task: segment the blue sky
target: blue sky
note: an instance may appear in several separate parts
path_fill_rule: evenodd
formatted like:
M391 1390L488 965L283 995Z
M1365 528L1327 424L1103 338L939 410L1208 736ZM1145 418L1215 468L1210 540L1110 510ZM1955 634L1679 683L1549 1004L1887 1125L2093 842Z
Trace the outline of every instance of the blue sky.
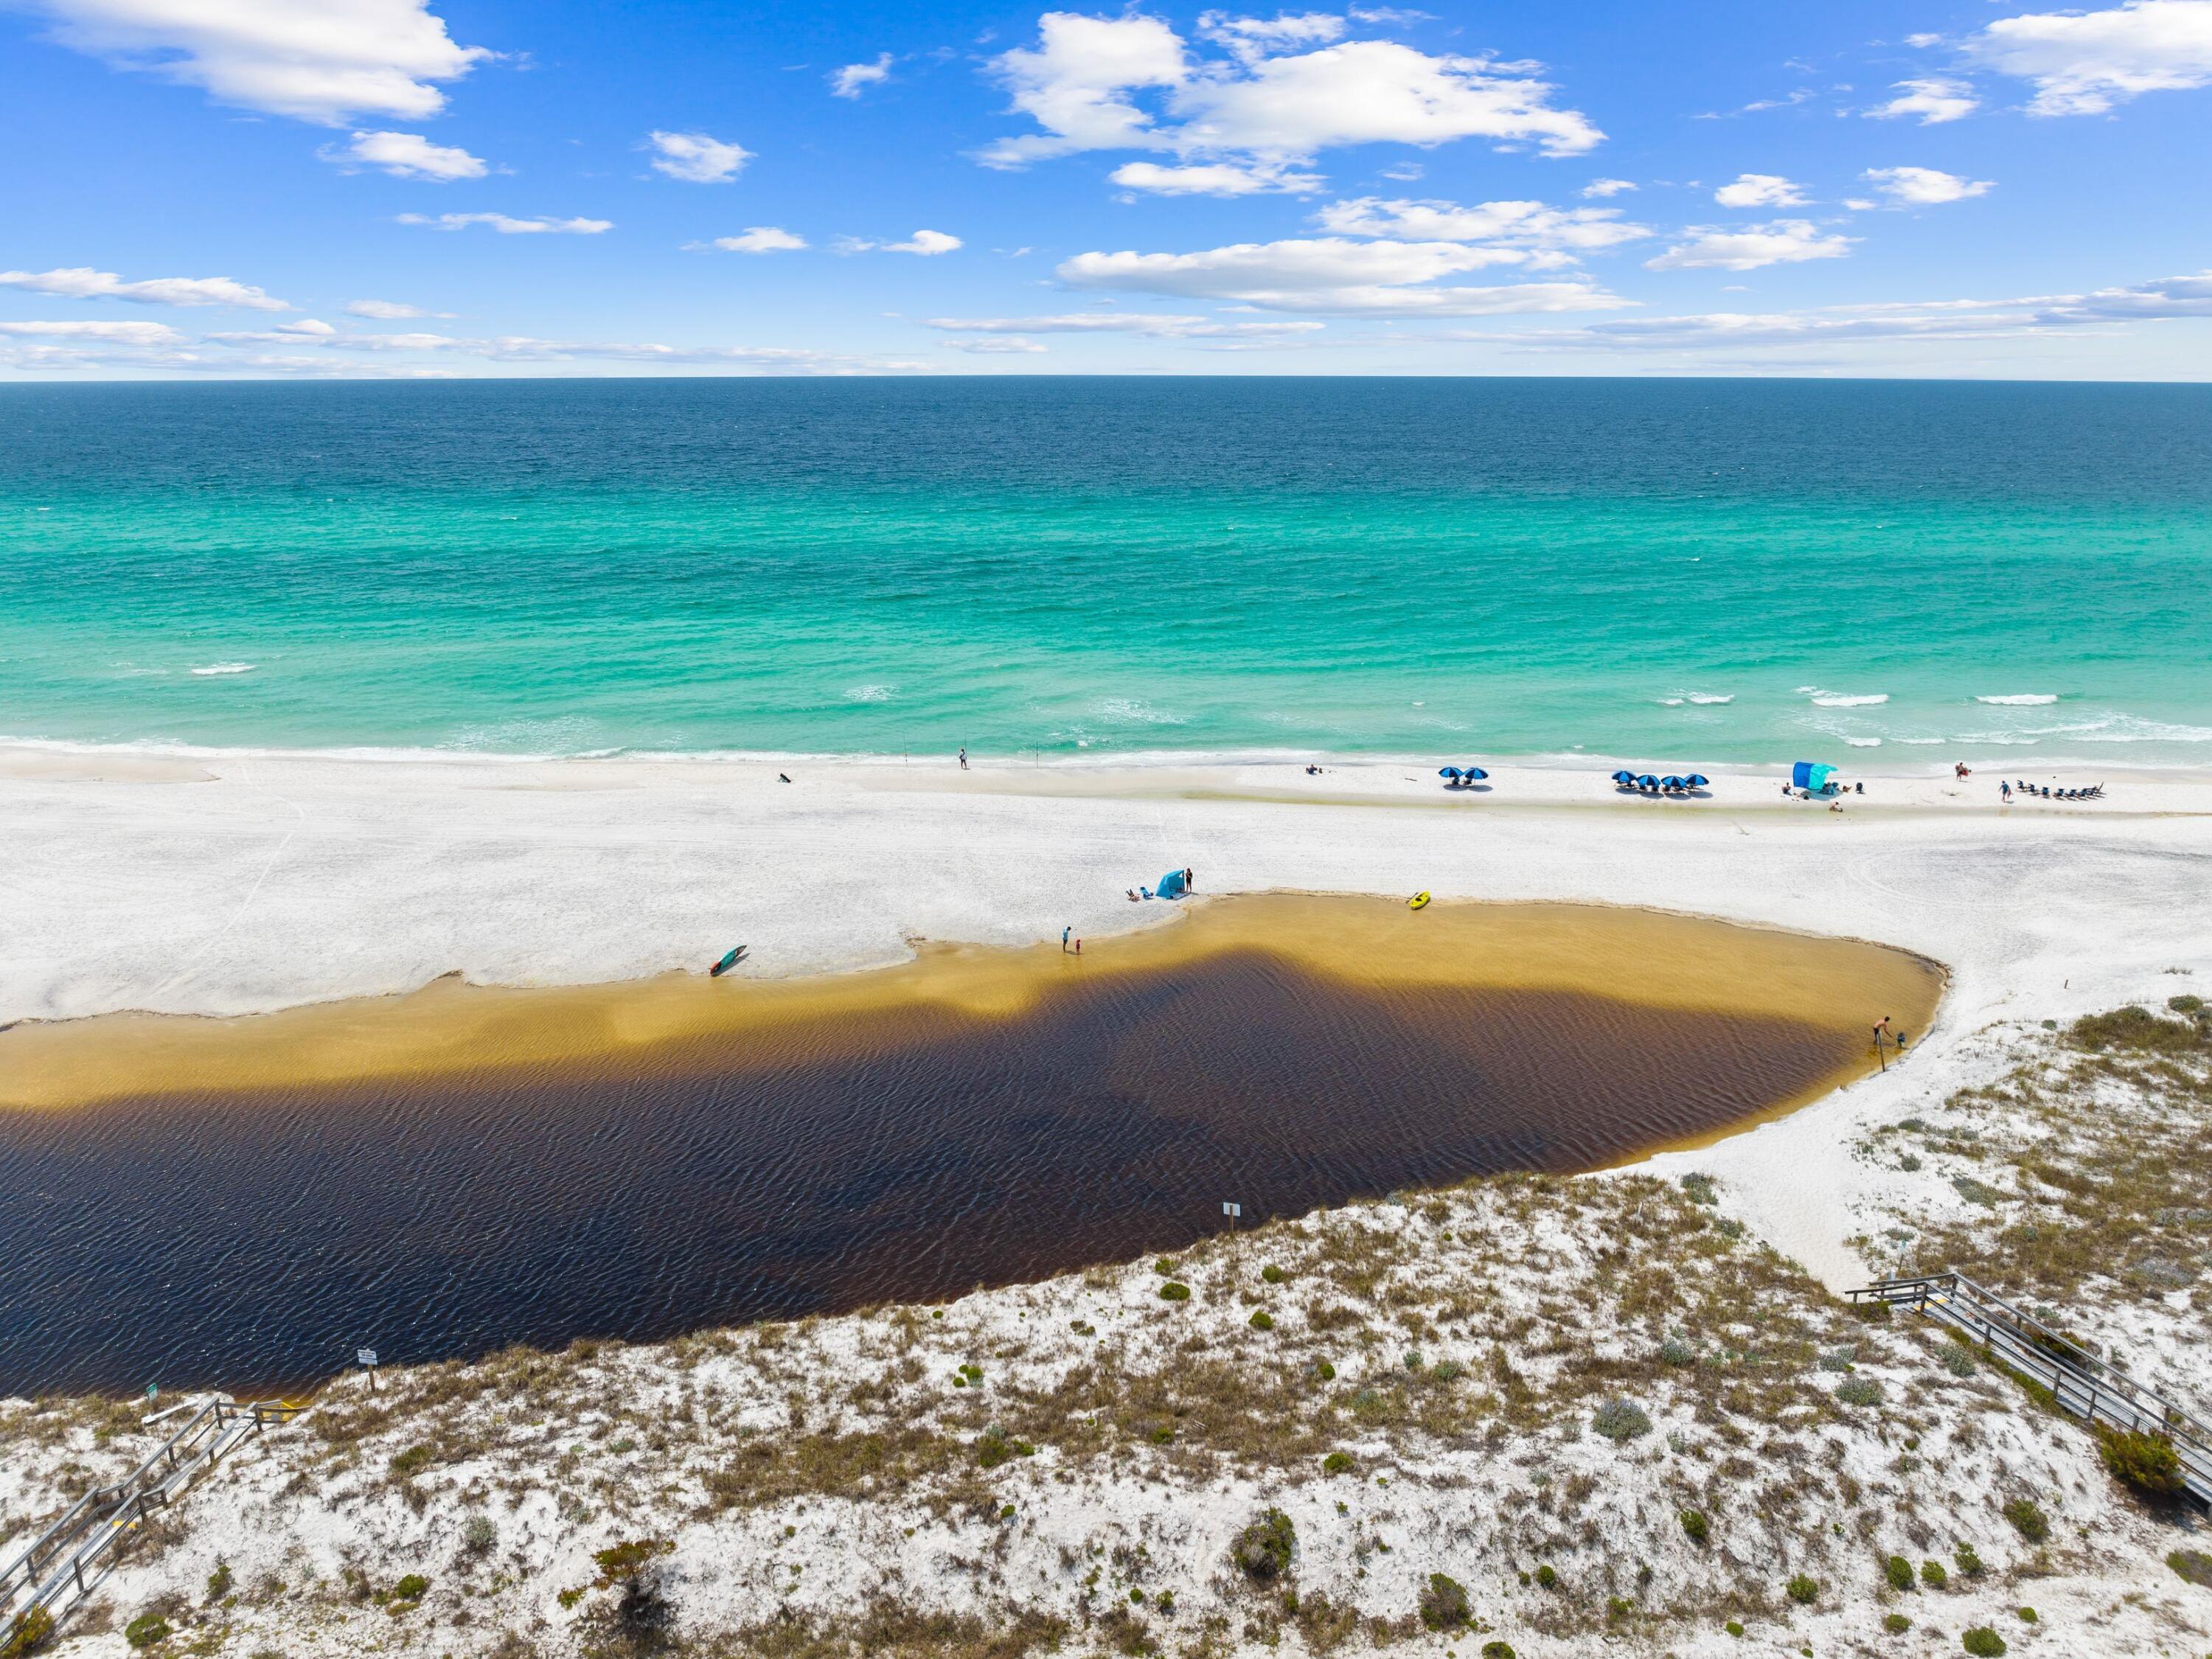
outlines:
M2106 9L2041 12L2008 0L1876 0L1860 4L1368 6L1292 13L879 4L823 9L386 0L18 0L0 12L0 125L12 163L0 188L0 376L42 379L807 373L1789 374L2155 379L2212 378L2211 0L2134 0Z

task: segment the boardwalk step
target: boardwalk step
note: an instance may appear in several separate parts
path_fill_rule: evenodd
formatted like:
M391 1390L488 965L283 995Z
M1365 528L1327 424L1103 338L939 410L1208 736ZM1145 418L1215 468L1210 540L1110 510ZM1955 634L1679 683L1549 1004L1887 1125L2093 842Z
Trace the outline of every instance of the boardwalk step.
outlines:
M1851 1300L1908 1307L1960 1333L2016 1373L2050 1392L2059 1409L2093 1425L2166 1437L2178 1453L2185 1489L2197 1503L2212 1510L2212 1429L2087 1350L1960 1273L1946 1273L1887 1279L1850 1292Z
M286 1421L304 1408L276 1401L243 1405L219 1397L191 1409L180 1427L122 1481L88 1492L0 1571L0 1648L38 1621L57 1627L94 1592L145 1519L174 1501L241 1442L270 1425Z

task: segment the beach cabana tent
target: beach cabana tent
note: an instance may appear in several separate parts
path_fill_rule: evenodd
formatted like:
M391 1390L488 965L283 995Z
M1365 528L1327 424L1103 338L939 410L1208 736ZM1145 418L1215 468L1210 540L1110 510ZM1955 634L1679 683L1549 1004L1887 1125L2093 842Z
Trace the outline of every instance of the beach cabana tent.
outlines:
M1159 879L1155 890L1158 897L1164 899L1181 897L1187 889L1183 871L1178 869L1169 872Z
M1820 793L1826 788L1837 769L1826 763L1799 761L1793 763L1791 782L1793 787Z

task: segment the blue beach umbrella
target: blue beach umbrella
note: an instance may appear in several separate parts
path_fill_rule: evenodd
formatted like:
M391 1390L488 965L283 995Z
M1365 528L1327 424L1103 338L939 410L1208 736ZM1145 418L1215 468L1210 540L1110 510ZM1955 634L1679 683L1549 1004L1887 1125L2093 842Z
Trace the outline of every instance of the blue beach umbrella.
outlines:
M1636 783L1636 776L1631 770L1620 769L1611 774L1611 780L1619 785L1629 786Z
M1470 766L1463 769L1462 775L1466 779L1471 781L1480 781L1486 780L1489 775L1482 768Z
M1448 779L1456 780L1462 775L1459 769L1452 766L1445 766L1439 769L1438 776Z
M1710 781L1702 775L1691 774L1683 781L1690 787L1703 787L1707 786Z
M1669 775L1660 780L1661 787L1670 789L1678 789L1686 787L1686 780L1678 775Z
M1656 788L1659 787L1659 780L1656 775L1646 774L1639 776L1635 781L1639 787L1646 788Z

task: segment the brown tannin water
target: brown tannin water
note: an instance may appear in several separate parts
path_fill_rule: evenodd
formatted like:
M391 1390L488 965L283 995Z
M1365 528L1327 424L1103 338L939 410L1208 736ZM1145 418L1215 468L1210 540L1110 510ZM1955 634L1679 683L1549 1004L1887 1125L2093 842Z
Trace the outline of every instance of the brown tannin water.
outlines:
M569 1058L188 1093L124 1092L71 1107L0 1109L0 1394L295 1383L329 1374L368 1345L388 1364L474 1356L516 1341L554 1347L582 1335L654 1340L706 1326L927 1298L1175 1247L1222 1224L1222 1201L1241 1202L1245 1226L1352 1199L1510 1170L1577 1170L1729 1127L1851 1075L1865 1056L1863 1010L1831 1020L1644 1003L1553 984L1448 984L1416 971L1324 972L1232 936L1173 960L1066 970L1053 962L1011 1012L905 997L679 1034L580 1064ZM1931 987L1927 964L1856 945Z

